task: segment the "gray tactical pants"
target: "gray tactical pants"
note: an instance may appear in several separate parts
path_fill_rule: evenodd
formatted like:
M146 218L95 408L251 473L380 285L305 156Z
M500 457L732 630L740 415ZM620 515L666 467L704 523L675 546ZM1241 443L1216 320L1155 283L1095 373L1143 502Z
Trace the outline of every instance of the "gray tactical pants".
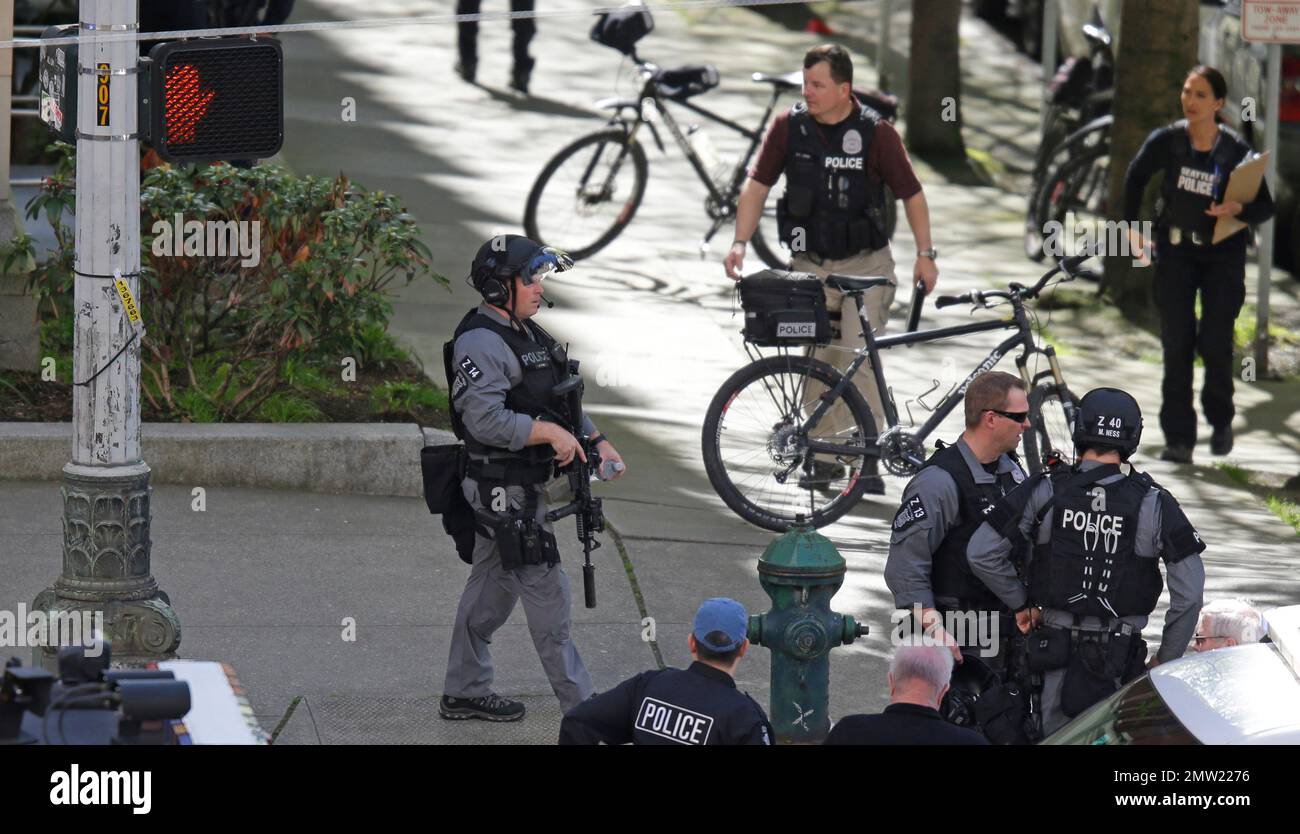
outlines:
M456 614L443 693L450 697L470 698L486 696L491 690L493 669L489 647L494 632L508 620L517 600L522 600L530 634L548 679L565 713L594 693L590 676L570 637L571 594L568 579L561 565L526 565L514 571L503 570L495 540L477 535L472 568ZM472 507L490 506L493 496L485 494L481 503L477 481L466 479L461 487ZM522 507L525 499L524 487L506 487L506 497L512 507ZM553 528L545 519L546 507L544 495L538 499L538 520L548 532Z

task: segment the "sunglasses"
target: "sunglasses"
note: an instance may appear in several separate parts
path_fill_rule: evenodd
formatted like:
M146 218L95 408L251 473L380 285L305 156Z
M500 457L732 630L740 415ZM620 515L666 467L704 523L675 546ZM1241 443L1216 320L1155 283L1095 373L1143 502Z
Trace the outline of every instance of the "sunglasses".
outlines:
M1208 640L1215 639L1221 639L1221 636L1211 635L1194 635L1194 643L1198 645Z
M1017 423L1022 423L1028 418L1029 412L1027 411L1012 412L995 409L985 409Z

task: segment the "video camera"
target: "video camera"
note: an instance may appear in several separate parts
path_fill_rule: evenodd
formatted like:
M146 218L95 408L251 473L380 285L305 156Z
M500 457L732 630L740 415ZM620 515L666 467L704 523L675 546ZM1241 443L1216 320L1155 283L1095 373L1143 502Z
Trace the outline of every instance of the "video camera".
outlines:
M0 688L0 745L21 744L121 744L142 745L171 744L177 742L170 722L182 718L191 710L190 684L176 680L172 671L110 669L111 647L106 640L98 657L87 656L85 646L64 646L58 652L58 676L39 668L23 667L19 658L11 658L5 666Z

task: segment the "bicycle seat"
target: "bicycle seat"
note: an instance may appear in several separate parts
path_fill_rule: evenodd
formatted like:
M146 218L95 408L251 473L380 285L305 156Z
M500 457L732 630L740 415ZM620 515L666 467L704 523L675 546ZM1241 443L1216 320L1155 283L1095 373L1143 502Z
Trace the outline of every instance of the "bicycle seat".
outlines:
M785 90L802 89L802 71L796 71L779 75L754 72L751 77L755 83L770 83L778 90Z
M836 274L829 274L826 280L826 285L842 292L855 292L867 290L873 287L885 285L890 283L890 279L886 277L859 277Z

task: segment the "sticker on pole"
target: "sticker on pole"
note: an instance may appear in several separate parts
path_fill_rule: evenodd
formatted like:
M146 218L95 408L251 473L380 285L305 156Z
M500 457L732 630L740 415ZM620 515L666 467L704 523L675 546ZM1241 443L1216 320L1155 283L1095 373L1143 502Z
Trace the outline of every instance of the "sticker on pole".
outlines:
M126 281L121 277L120 271L115 271L115 287L121 299L128 318L129 323L134 327L139 325L141 321L141 317L137 306L130 291Z
M1241 31L1243 39L1249 42L1292 44L1300 43L1300 0L1243 0L1241 12Z

